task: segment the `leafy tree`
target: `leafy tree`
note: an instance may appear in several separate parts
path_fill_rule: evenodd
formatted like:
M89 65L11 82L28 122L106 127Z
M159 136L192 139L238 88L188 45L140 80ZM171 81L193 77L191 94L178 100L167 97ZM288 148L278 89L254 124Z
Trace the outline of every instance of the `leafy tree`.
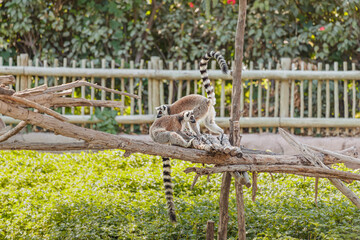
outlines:
M77 1L63 0L50 1L38 0L29 1L19 0L10 0L0 3L0 55L6 58L26 51L30 56L50 59L67 57L71 59L126 58L138 61L142 58L148 59L154 54L166 59L181 59L192 60L197 59L206 51L210 49L221 50L229 60L234 54L234 32L237 16L237 2L232 0L212 1L190 0L150 0L146 1L136 0L81 0ZM287 1L249 0L244 52L246 61L267 61L272 58L275 62L282 56L298 57L324 61L354 61L359 63L360 55L360 3L354 0L340 1L291 0ZM211 6L205 2L211 2Z

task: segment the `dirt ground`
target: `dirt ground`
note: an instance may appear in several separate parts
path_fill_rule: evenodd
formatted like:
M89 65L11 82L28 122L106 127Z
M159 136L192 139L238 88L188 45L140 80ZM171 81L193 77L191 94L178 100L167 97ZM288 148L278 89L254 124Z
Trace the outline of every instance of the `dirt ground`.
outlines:
M251 149L266 150L270 150L277 153L288 154L297 154L297 152L292 149L282 138L279 134L263 133L265 134L243 134L241 142L244 146ZM314 146L323 147L321 148L337 151L335 150L340 150L354 146L360 149L360 137L335 137L317 138L313 137L295 136L299 142ZM55 135L51 133L29 133L27 134L20 134L13 137L6 142L10 143L16 141L35 142L58 143L66 143L77 142L78 140L66 137L59 135ZM152 141L148 135L125 135L131 138Z

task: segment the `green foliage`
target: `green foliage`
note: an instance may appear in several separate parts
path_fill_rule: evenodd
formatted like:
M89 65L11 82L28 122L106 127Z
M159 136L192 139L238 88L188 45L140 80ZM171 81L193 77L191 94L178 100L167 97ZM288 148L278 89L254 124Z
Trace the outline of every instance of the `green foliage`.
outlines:
M118 132L119 127L117 121L116 123L115 117L117 116L118 112L114 110L108 109L110 108L104 108L102 111L100 108L96 108L95 111L95 117L102 121L100 122L95 124L96 131L97 130L98 130L114 134L117 134Z
M188 0L139 1L128 1L111 0L107 1L90 0L72 1L50 1L38 0L32 1L10 0L0 3L0 16L2 20L0 26L0 54L5 57L14 56L18 53L26 52L33 56L50 59L67 57L71 59L90 59L109 58L118 59L122 57L138 61L142 58L148 59L154 54L166 59L182 59L191 60L198 59L209 49L222 50L228 60L234 57L234 39L237 20L238 4L229 4L225 1L193 0L191 6ZM245 61L266 61L272 58L276 61L282 56L298 57L326 61L359 60L360 56L360 27L359 1L350 0L340 1L292 0L288 1L248 0L247 21L245 37ZM212 6L210 11L210 1Z
M193 175L187 175L182 171L193 164L182 161L172 160L175 196L178 219L178 225L169 223L163 189L160 158L146 155L134 154L127 158L123 158L123 151L107 151L95 153L61 154L40 153L32 151L1 151L0 156L0 239L204 239L206 222L211 219L218 223L218 204L221 176L213 175L209 184L205 178L200 178L194 189L190 191ZM245 189L246 225L248 239L360 239L360 211L325 179L320 181L318 207L314 206L314 180L309 178L305 179L291 175L274 174L274 182L268 174L260 174L257 199L255 203L251 201L251 189ZM230 216L228 239L237 239L236 206L234 189L231 189L229 212ZM360 196L360 184L355 182L348 186Z

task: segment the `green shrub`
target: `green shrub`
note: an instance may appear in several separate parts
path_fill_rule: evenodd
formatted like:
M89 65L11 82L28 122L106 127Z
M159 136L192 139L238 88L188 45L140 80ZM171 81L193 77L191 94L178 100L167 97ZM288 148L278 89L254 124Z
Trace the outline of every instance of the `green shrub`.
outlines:
M175 203L177 210L178 224L169 223L163 191L161 159L153 156L134 154L127 158L122 157L124 151L107 151L95 153L54 154L29 151L1 151L0 156L0 239L204 239L206 222L211 219L215 221L217 226L219 209L218 204L221 176L217 175L211 176L209 184L205 177L200 178L194 189L190 191L193 175L187 175L182 171L193 164L177 160L172 161L175 190ZM268 174L259 174L259 188L256 202L251 201L251 189L245 189L246 225L248 239L360 239L360 211L342 195L326 180L320 180L318 207L314 205L314 179L298 177L293 175L274 174L274 182ZM234 196L234 189L231 189L229 212L230 216L228 235L229 239L237 239L236 202ZM360 185L355 182L349 186L359 197Z

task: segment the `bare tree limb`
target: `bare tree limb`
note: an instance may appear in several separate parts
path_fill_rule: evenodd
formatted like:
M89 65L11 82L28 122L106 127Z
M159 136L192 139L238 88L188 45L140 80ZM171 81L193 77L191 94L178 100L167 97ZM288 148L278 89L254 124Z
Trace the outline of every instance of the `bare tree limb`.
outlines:
M51 87L44 91L44 93L51 93L59 91L61 91L73 88L82 86L86 86L93 87L98 89L105 90L105 91L121 95L123 95L138 99L140 98L138 95L127 93L119 91L94 84L88 82L84 80L77 80L77 81L70 83L63 84L58 86Z
M4 134L0 136L0 142L6 141L6 140L20 132L24 127L26 127L27 124L26 121L21 121L21 122L17 124L17 126L13 128Z
M54 117L62 121L67 121L68 119L60 114L52 110L41 105L31 101L24 98L17 97L13 96L0 95L0 99L3 100L10 100L14 102L22 104L28 107L34 108L38 110L40 112L42 112Z
M11 75L3 75L5 76L0 76L0 85L4 84L5 85L15 84L15 77Z

